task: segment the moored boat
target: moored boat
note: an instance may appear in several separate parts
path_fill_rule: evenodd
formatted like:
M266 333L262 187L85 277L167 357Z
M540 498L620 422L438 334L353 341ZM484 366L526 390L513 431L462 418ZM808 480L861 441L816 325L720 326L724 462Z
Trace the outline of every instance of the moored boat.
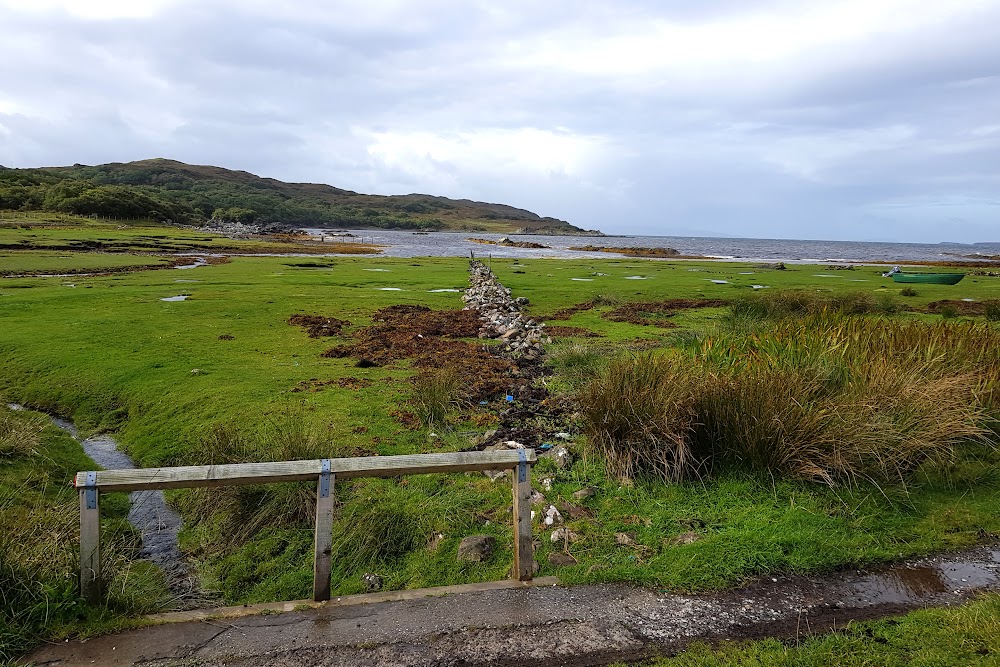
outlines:
M896 272L891 274L893 281L897 283L945 284L950 285L956 284L965 277L965 273L920 273Z

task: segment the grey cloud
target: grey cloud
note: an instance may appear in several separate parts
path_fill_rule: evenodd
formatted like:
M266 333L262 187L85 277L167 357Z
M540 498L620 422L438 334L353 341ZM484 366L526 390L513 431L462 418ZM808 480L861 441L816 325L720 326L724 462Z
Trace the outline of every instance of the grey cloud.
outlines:
M160 156L243 169L278 178L329 182L340 187L379 193L422 191L510 203L607 231L713 230L725 235L848 238L873 233L941 241L932 221L948 219L954 240L986 240L1000 231L994 205L954 204L963 196L981 199L998 190L1000 135L971 133L1000 119L1000 49L993 26L1000 22L1000 5L941 26L867 37L849 45L812 48L793 61L748 63L727 70L712 67L681 82L657 73L617 77L520 64L517 57L539 46L554 46L564 34L597 35L663 17L687 25L763 12L798 11L799 2L576 2L531 3L519 1L494 5L448 2L354 5L330 4L246 7L232 2L170 5L152 19L81 20L65 14L19 14L0 6L0 19L13 37L0 47L0 163L15 167L133 159ZM368 134L421 132L444 136L526 127L602 138L600 158L577 174L498 172L484 160L451 160L428 156L424 172L369 154ZM897 140L883 140L898 126L910 129ZM889 202L913 202L913 206L886 207Z

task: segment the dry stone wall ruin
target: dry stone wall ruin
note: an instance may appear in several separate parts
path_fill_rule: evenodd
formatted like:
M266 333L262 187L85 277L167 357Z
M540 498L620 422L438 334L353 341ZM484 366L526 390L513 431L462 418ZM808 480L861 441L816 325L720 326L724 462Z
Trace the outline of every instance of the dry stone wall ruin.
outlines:
M478 335L483 338L497 338L501 340L504 353L512 357L522 357L533 361L540 360L544 354L543 343L546 339L543 329L545 325L526 318L520 310L530 302L524 297L512 298L511 290L503 285L486 265L478 260L471 260L469 269L470 277L470 286L462 297L467 309L473 309L479 312L482 325Z

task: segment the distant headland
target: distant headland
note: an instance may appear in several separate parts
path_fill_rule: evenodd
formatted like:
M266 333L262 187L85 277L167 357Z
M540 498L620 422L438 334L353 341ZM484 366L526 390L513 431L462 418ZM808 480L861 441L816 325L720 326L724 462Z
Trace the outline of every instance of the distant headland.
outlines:
M149 218L181 224L195 224L236 222L274 231L303 227L355 229L393 229L559 235L595 235L601 232L584 230L565 221L506 205L420 194L382 196L363 194L323 184L289 183L244 172L159 158L124 163L19 169L0 167L0 209L47 211L121 218Z

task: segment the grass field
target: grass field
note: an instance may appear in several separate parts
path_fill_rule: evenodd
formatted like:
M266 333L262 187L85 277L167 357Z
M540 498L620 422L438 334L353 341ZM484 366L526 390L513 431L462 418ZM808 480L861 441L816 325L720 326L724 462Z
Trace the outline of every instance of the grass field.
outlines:
M875 665L886 667L952 667L999 664L997 652L1000 645L1000 595L991 594L960 607L922 610L897 618L853 624L845 630L818 637L805 637L798 641L785 643L774 640L726 643L722 646L696 645L677 657L652 661L649 667L723 667L734 666L773 667L824 667L828 665L847 667L864 667Z
M139 271L97 276L0 278L0 388L3 398L73 419L86 433L106 429L143 466L206 462L206 458L273 458L450 451L468 447L472 436L487 430L502 407L499 394L480 410L457 410L440 429L406 427L395 412L409 405L414 391L409 361L368 368L355 368L355 358L322 358L321 353L371 322L375 310L395 304L419 304L442 310L462 308L458 290L467 286L467 261L458 258L234 257L231 262L188 270ZM580 539L568 547L578 565L549 565L548 554L562 549L538 526L540 574L557 574L565 583L624 581L685 591L726 587L767 572L804 572L865 563L973 544L984 534L1000 534L1000 489L996 453L988 446L969 447L947 465L920 471L905 487L858 482L834 487L727 467L710 477L671 484L641 476L623 485L585 445L581 423L572 423L574 464L564 470L546 458L535 467L536 480L550 479L549 502L566 502L581 511L565 518ZM916 296L906 296L875 267L833 272L822 266L792 265L780 271L737 263L624 259L549 260L493 260L493 270L515 295L530 298L529 315L548 321L557 311L588 303L552 325L583 328L600 338L558 337L549 348L557 373L545 381L555 393L573 393L591 377L587 368L575 376L573 355L600 360L650 347L682 347L721 330L731 312L723 305L627 318L609 316L625 304L679 299L732 300L757 292L798 290L825 297L865 293L876 306L871 316L902 322L941 323L943 315L924 312L928 303L945 299L984 301L1000 297L1000 278L970 276L957 286L918 286ZM503 579L512 559L508 485L479 475L441 475L337 484L340 517L335 533L334 594L359 593L366 571L382 575L388 589ZM311 484L219 493L173 492L170 496L189 522L181 544L199 564L203 579L232 603L309 597L312 572ZM0 272L15 264L17 271L95 269L108 255L61 251L4 251ZM41 244L102 237L127 245L129 230L1 229L0 244L12 244L29 232ZM497 554L483 565L458 564L453 554L462 536L483 533L497 535ZM352 322L338 337L310 338L302 328L287 324L293 314L320 314ZM228 244L159 228L161 252L192 242ZM10 470L15 478L45 466L29 457ZM76 453L54 456L66 470L86 465ZM701 536L694 544L675 545L671 538L689 531ZM580 502L572 494L586 486L596 489L595 496ZM620 545L615 533L633 534L634 544Z

